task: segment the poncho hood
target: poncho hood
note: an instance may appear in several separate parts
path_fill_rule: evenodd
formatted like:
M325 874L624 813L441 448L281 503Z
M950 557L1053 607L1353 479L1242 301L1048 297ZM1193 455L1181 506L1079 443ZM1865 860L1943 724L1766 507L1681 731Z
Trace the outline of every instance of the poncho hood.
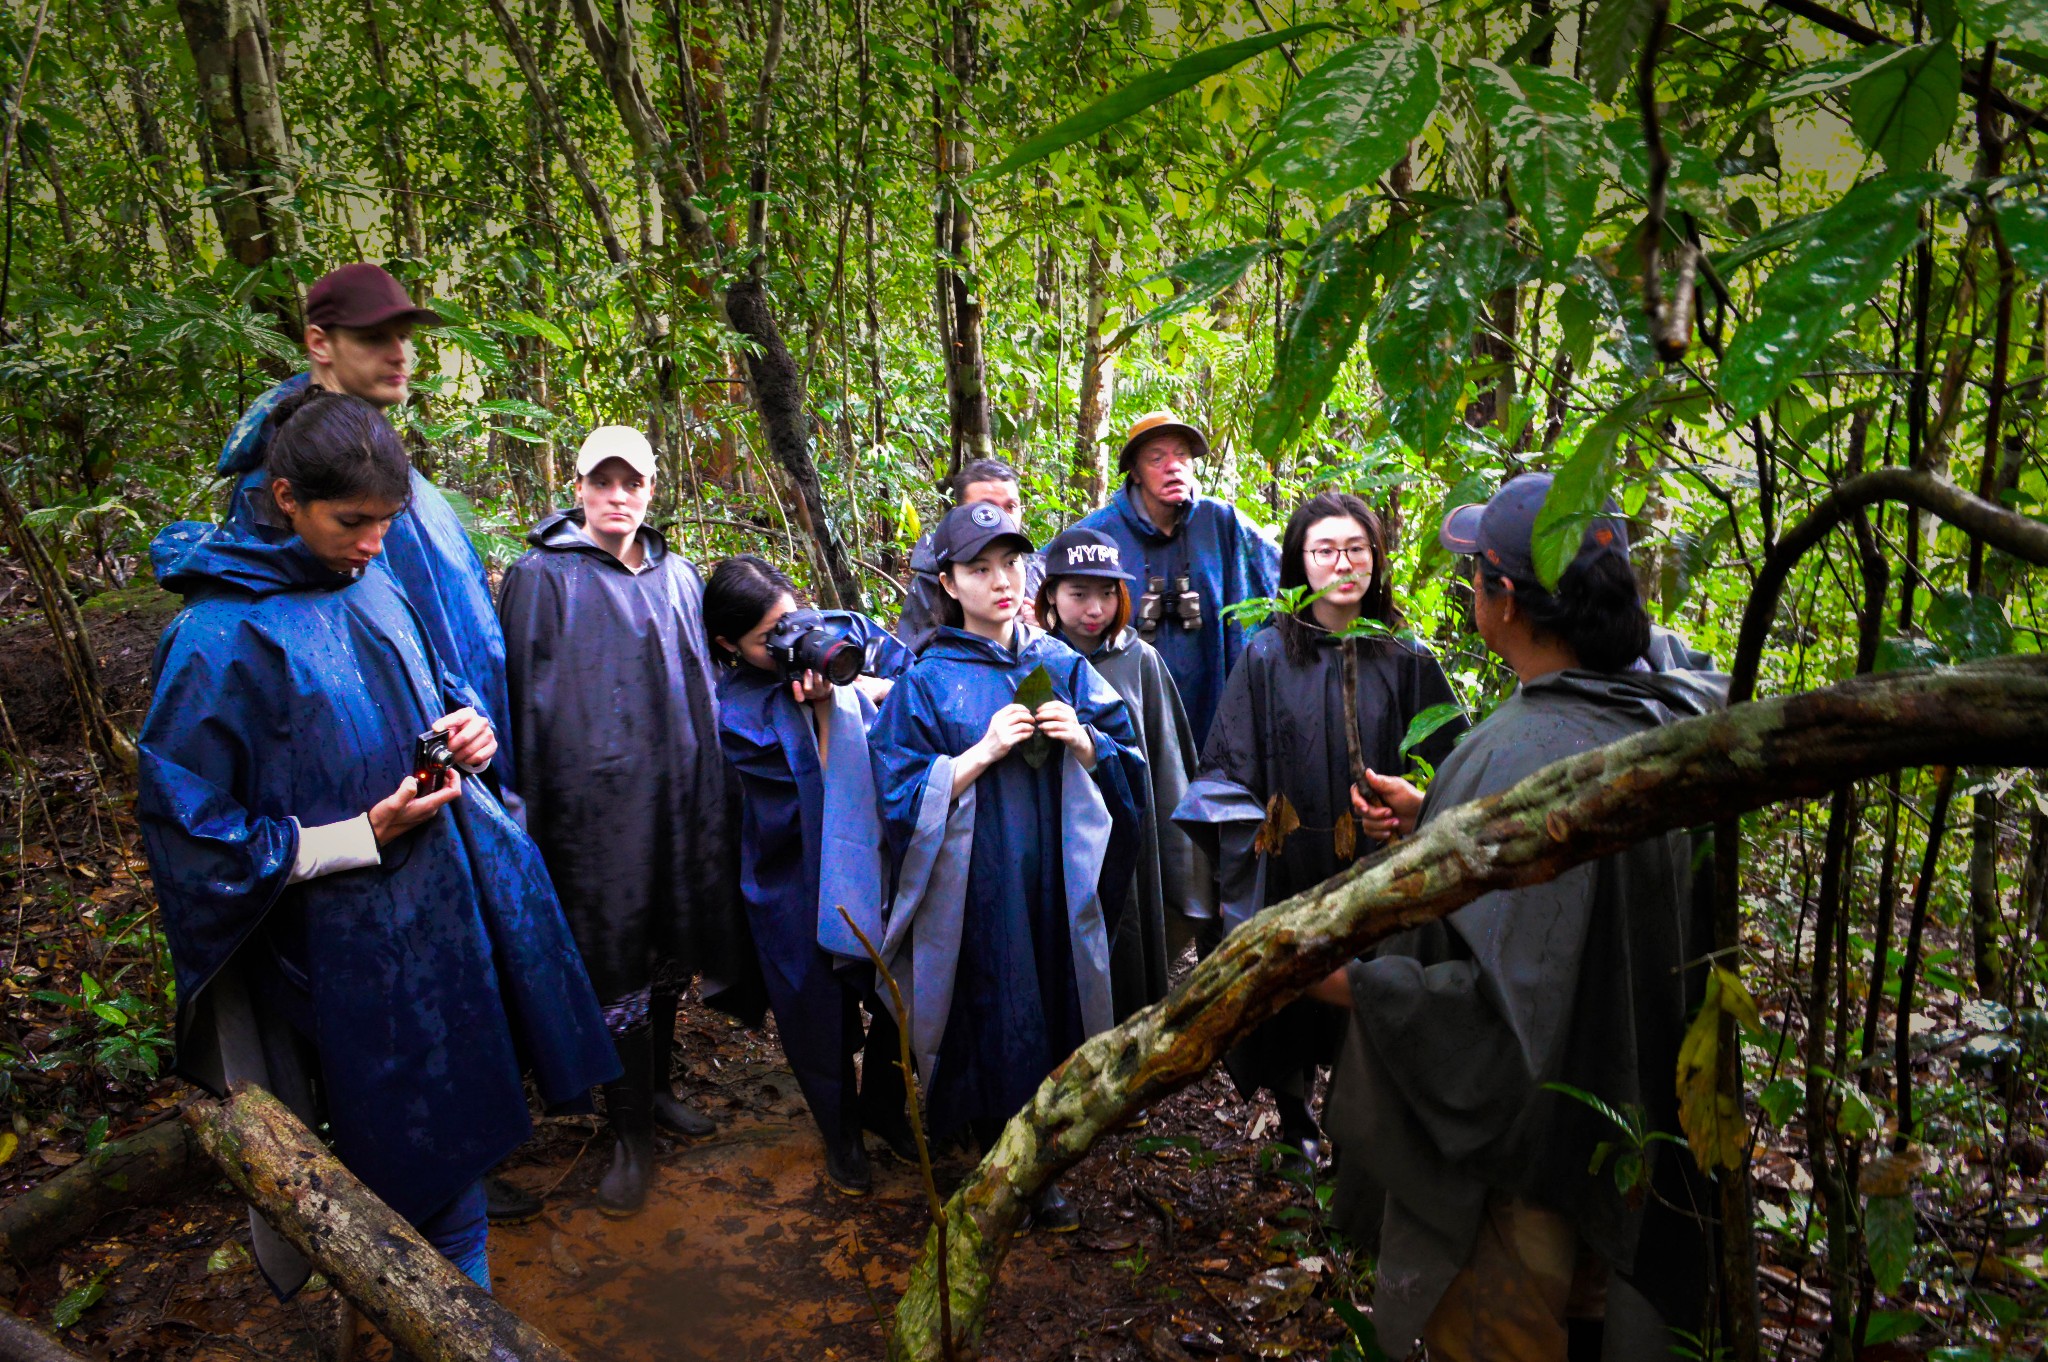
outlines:
M582 508L576 507L552 513L536 523L527 535L527 542L535 548L553 551L586 553L619 568L625 568L614 556L591 541L585 533L586 518ZM665 538L650 526L643 524L636 533L647 564L656 564L669 553Z
M261 531L259 527L222 526L204 522L177 522L164 529L151 544L152 569L159 585L190 600L226 593L261 598L290 591L331 590L350 585L357 577L329 569L313 556L299 537Z

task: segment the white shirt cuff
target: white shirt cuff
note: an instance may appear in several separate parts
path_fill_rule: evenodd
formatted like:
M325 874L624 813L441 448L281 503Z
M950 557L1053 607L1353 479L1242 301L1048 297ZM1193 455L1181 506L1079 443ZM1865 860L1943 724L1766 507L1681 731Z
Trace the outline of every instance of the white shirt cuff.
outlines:
M368 814L364 813L351 819L309 829L293 819L299 831L296 857L288 883L293 884L338 872L373 867L381 864L381 855Z

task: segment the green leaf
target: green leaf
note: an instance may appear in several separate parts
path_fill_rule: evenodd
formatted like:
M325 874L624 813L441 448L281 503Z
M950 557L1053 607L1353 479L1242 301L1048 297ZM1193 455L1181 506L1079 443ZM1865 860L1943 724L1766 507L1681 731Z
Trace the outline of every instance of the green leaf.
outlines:
M1873 1346L1894 1341L1909 1336L1925 1325L1925 1317L1913 1310L1878 1310L1871 1313L1864 1338L1865 1346Z
M1374 281L1372 249L1348 233L1341 233L1312 254L1306 268L1309 278L1275 355L1273 379L1255 403L1251 444L1273 462L1290 442L1319 413L1353 347L1367 312Z
M1558 264L1570 260L1592 219L1597 200L1604 149L1603 127L1593 112L1593 95L1585 86L1562 75L1526 67L1507 69L1486 61L1471 62L1466 71L1479 107L1505 156L1514 201L1548 259Z
M1853 1138L1860 1138L1873 1134L1879 1127L1880 1121L1878 1112L1861 1090L1848 1084L1839 1087L1840 1103L1836 1124L1841 1134Z
M1649 393L1641 393L1606 414L1585 431L1572 455L1555 475L1532 530L1532 555L1541 585L1554 591L1560 578L1578 554L1589 528L1588 522L1602 513L1612 489L1614 451L1622 434L1649 411Z
M1715 211L1720 188L1720 174L1711 157L1688 145L1667 130L1662 134L1672 163L1667 190L1682 205L1703 216ZM1604 135L1620 178L1630 189L1647 198L1649 187L1648 155L1640 122L1634 119L1612 119L1604 124Z
M1573 358L1575 371L1584 372L1598 341L1633 375L1648 375L1655 363L1655 355L1641 308L1621 281L1607 274L1596 261L1583 256L1568 266L1564 290L1557 303L1567 351Z
M1276 126L1262 167L1274 182L1327 201L1375 181L1398 162L1440 101L1442 86L1438 57L1428 45L1411 38L1385 36L1344 49L1301 81Z
M1150 72L1053 127L1019 145L996 164L972 177L975 182L1009 174L1062 148L1084 140L1200 83L1205 79L1282 44L1330 26L1319 22L1301 25L1232 42L1192 54L1159 71Z
M1889 1295L1900 1289L1913 1252L1915 1232L1915 1213L1910 1195L1870 1197L1866 1199L1863 1218L1866 1244L1872 1275L1878 1286Z
M1783 1127L1803 1101L1804 1089L1797 1080L1781 1077L1767 1084L1758 1095L1758 1106L1773 1126Z
M1138 319L1134 326L1152 325L1202 306L1236 284L1251 267L1271 254L1272 243L1260 241L1211 250L1171 266L1154 279L1175 278L1189 285L1180 294Z
M2026 200L2002 202L1996 210L1997 223L2017 266L2038 279L2048 278L2048 195Z
M1766 254L1804 240L1824 214L1816 212L1778 220L1771 228L1758 232L1731 249L1711 256L1710 260L1716 272L1726 276Z
M1790 385L1840 328L1847 314L1865 303L1920 236L1919 212L1923 204L1949 187L1948 177L1930 172L1885 175L1860 183L1819 217L1801 248L1766 280L1756 293L1755 314L1734 335L1720 373L1721 394L1739 421L1756 415Z
M1942 647L1952 662L1959 663L2008 654L2012 649L2014 635L2002 605L1995 597L1958 591L1943 591L1935 595L1926 612L1926 630Z
M428 334L440 340L445 340L475 358L482 367L492 372L503 372L510 364L503 344L496 338L477 328L464 326L443 326L432 329Z
M1459 702L1452 701L1429 706L1414 716L1398 749L1404 755L1448 724L1465 718L1465 710Z
M72 1289L51 1307L50 1317L53 1325L58 1331L66 1330L76 1324L83 1314L105 1295L104 1277L108 1274L103 1270L89 1280Z
M1875 44L1849 56L1816 63L1793 73L1773 86L1763 103L1767 107L1843 89L1869 76L1906 61L1916 49L1889 44Z
M1014 702L1034 712L1042 705L1052 700L1055 694L1052 677L1042 663L1020 680L1013 696ZM1035 733L1016 749L1033 769L1041 768L1051 754L1053 743L1043 733Z
M575 350L575 342L568 332L554 322L528 311L516 310L511 312L498 324L505 331L512 334L537 336L565 350Z
M1887 167L1894 172L1916 171L1924 167L1947 138L1956 117L1962 81L1962 65L1956 50L1945 42L1907 48L1908 57L1865 76L1850 88L1849 104L1852 128L1864 146L1882 157Z
M1998 39L2002 48L2018 44L2048 51L2048 4L2041 0L1959 0L1959 14L1977 43L1993 37Z
M1386 291L1368 332L1368 352L1388 403L1387 419L1392 430L1412 447L1425 452L1434 450L1457 422L1464 386L1464 367L1481 301L1490 289L1502 249L1503 226L1501 205L1489 200L1444 210L1429 219L1424 241Z
M1949 659L1940 645L1927 640L1907 638L1888 638L1881 641L1874 656L1872 670L1874 674L1896 671L1919 670L1945 664Z
M1651 29L1656 7L1654 0L1598 0L1588 24L1588 36L1584 48L1586 73L1593 90L1604 100L1611 100L1634 68Z

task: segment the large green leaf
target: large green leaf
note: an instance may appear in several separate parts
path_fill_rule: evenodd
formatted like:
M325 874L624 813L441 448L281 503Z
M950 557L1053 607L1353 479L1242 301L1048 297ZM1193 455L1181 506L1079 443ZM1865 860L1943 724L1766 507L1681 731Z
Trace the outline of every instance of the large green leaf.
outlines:
M1920 207L1949 186L1947 177L1931 172L1882 175L1858 185L1814 221L1801 248L1758 288L1754 315L1735 333L1720 372L1721 395L1740 420L1761 412L1826 345L1851 311L1862 306L1920 236Z
M1576 370L1584 373L1596 342L1603 344L1624 367L1638 376L1649 373L1655 361L1655 353L1641 308L1632 291L1602 269L1596 261L1582 256L1568 268L1564 288L1556 304L1566 346Z
M1251 439L1254 446L1272 461L1319 412L1353 346L1368 309L1375 275L1372 249L1348 229L1327 237L1309 256L1305 288L1276 352L1273 380L1255 404Z
M2000 603L1995 597L1958 591L1943 591L1935 594L1926 613L1927 633L1942 646L1951 661L1958 663L2005 655L2012 651L2013 630Z
M1773 86L1763 102L1769 106L1833 92L1850 86L1866 77L1909 60L1917 49L1887 44L1874 44L1848 56L1812 64L1793 73Z
M1959 11L1974 40L1980 44L1987 39L1997 37L2002 48L2018 44L2048 51L2048 0L1960 0Z
M1200 307L1236 284L1251 267L1271 253L1272 243L1260 241L1211 250L1173 265L1155 277L1177 279L1187 286L1180 294L1144 315L1135 325L1151 325Z
M1585 431L1572 455L1556 473L1532 530L1531 550L1540 583L1552 591L1580 549L1590 520L1601 514L1609 498L1613 480L1613 456L1621 435L1649 412L1650 392L1638 393L1604 415Z
M1878 1286L1889 1295L1900 1290L1914 1247L1916 1217L1911 1197L1907 1195L1866 1197L1864 1212L1864 1232L1872 1276Z
M2002 203L1996 211L1997 220L2006 244L2018 266L2038 279L2048 279L2048 196Z
M1955 48L1945 42L1920 45L1908 50L1909 56L1868 75L1851 86L1848 99L1852 128L1865 147L1882 157L1892 171L1915 171L1924 167L1947 138L1956 117L1961 87L1962 65Z
M1034 712L1056 696L1051 675L1041 663L1019 681L1013 695L1013 702ZM1030 767L1034 769L1040 768L1052 753L1052 741L1041 732L1035 732L1021 743L1016 749Z
M1721 179L1713 158L1683 142L1667 129L1662 134L1671 162L1667 190L1681 205L1702 216L1716 212ZM1649 189L1649 157L1639 119L1613 119L1604 124L1604 135L1619 177L1632 190L1647 197Z
M1602 125L1593 112L1593 93L1569 77L1526 67L1507 69L1486 61L1475 61L1466 68L1475 98L1505 156L1514 199L1547 258L1558 264L1570 260L1593 217L1606 150Z
M1264 164L1265 173L1278 184L1328 200L1375 181L1400 160L1439 102L1442 88L1438 57L1429 46L1412 38L1386 36L1346 48L1301 81L1274 130Z
M1387 415L1391 429L1410 446L1426 452L1434 449L1457 422L1464 383L1464 365L1482 299L1490 289L1501 257L1504 225L1501 205L1489 200L1440 211L1430 219L1423 242L1387 289L1368 332L1368 352L1389 405Z
M1586 75L1596 93L1604 100L1611 100L1636 64L1653 23L1656 6L1653 0L1597 0L1588 25L1588 35L1584 50Z
M1185 57L1162 70L1150 72L1035 137L1028 139L991 167L973 177L979 180L1005 175L1066 146L1088 138L1203 81L1246 60L1328 26L1320 22L1294 26L1221 45Z

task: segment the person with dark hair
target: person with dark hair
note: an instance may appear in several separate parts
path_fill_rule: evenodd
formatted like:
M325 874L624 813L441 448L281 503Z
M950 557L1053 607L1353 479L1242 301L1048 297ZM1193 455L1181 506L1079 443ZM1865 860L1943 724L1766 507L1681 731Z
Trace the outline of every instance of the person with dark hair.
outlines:
M1141 592L1134 619L1141 637L1157 649L1175 681L1198 744L1206 741L1227 679L1245 650L1250 633L1239 620L1225 616L1226 607L1273 595L1279 571L1279 553L1272 541L1232 505L1198 492L1194 462L1210 453L1206 434L1164 410L1147 413L1132 424L1118 460L1124 483L1105 505L1078 522L1078 527L1101 532L1114 539Z
M1166 996L1170 966L1193 940L1211 934L1216 914L1211 869L1185 832L1170 821L1198 761L1192 733L1176 689L1159 656L1129 625L1131 598L1117 543L1101 532L1077 528L1056 537L1043 552L1047 574L1037 594L1037 613L1052 635L1082 654L1123 699L1133 720L1148 779L1140 802L1142 843L1124 911L1112 929L1112 992L1116 1020Z
M718 715L698 570L645 521L657 474L654 452L639 430L610 424L591 431L578 451L575 507L546 516L528 533L529 550L505 572L499 606L507 646L513 740L524 756L518 788L596 989L624 1072L604 1093L615 1149L596 1196L600 1212L620 1217L640 1209L651 1183L656 1127L686 1139L713 1134L712 1120L674 1095L672 1065L679 998L694 973L725 979L746 951L744 920L737 906L727 775L717 745Z
M880 948L887 881L867 733L895 678L914 657L874 621L856 613L799 611L792 584L761 557L742 553L717 565L706 588L706 616L720 661L720 740L741 790L740 887L781 1044L824 1141L826 1181L847 1196L867 1196L873 1184L862 1131L877 1132L895 1156L914 1165L918 1156L906 1114L898 1030L877 998L870 956L840 909ZM787 654L797 628L859 652L861 673L839 686ZM873 1020L863 1027L863 1004Z
M1317 886L1379 847L1381 833L1354 820L1351 794L1359 769L1400 772L1415 758L1441 761L1467 723L1439 664L1424 646L1394 636L1399 624L1381 520L1358 496L1327 491L1302 503L1289 518L1280 553L1280 590L1305 593L1297 608L1254 637L1228 682L1196 776L1175 817L1213 860L1226 931L1262 909ZM1342 1019L1318 1003L1297 1001L1228 1054L1225 1065L1244 1097L1270 1089L1280 1116L1276 1138L1313 1162L1320 1153L1320 1133L1310 1105L1316 1068L1334 1060ZM1443 721L1410 746L1410 727L1432 709ZM1345 700L1345 672L1353 673L1352 704Z
M308 290L304 339L309 369L277 384L257 398L239 420L218 458L217 475L240 478L229 508L229 525L277 524L267 493L272 478L265 464L283 402L310 388L353 394L380 412L407 402L414 360L413 329L441 324L437 312L414 303L396 279L375 264L355 263L332 270ZM409 467L408 513L390 526L380 559L418 615L437 656L477 690L485 714L502 727L508 712L504 645L484 568L457 513L437 486ZM491 779L503 792L516 773L516 754L508 748L498 754Z
M158 581L187 600L159 642L154 697L140 736L138 816L176 975L178 1072L215 1094L249 1081L271 1090L313 1128L326 1127L341 1161L477 1283L489 1289L483 1174L530 1133L523 1067L550 1105L576 1104L617 1071L600 1012L538 850L476 774L500 749L471 689L437 654L391 575L376 566L391 527L405 517L409 465L395 431L362 399L315 390L281 406L267 493L284 533L188 523L169 526L152 545ZM252 1220L258 1260L273 1286L288 1296L307 1280L309 1266L262 1221Z
M946 612L946 595L938 580L940 566L933 548L935 530L923 533L913 545L910 564L912 573L894 635L914 653L920 652L941 626ZM948 487L955 506L983 503L993 505L1014 519L1022 519L1022 506L1018 474L1010 464L997 458L968 461L949 481ZM1022 619L1034 626L1042 621L1031 613L1043 572L1042 559L1034 552L1023 557L1026 597Z
M1650 1132L1679 1128L1673 1074L1687 1021L1702 997L1712 932L1704 840L1678 830L1573 869L1547 883L1489 893L1444 918L1398 936L1316 986L1314 995L1351 1013L1326 1112L1340 1155L1334 1214L1347 1233L1379 1247L1374 1319L1382 1347L1403 1356L1420 1337L1432 1359L1664 1359L1701 1327L1715 1210L1711 1189L1682 1142L1646 1145L1646 1186L1621 1187L1600 1155L1616 1131L1587 1095L1613 1110L1637 1112ZM1500 793L1549 763L1724 704L1726 677L1670 665L1704 660L1667 634L1657 650L1665 671L1643 658L1653 636L1629 565L1625 524L1612 512L1592 519L1554 591L1540 585L1532 555L1533 529L1552 479L1536 473L1511 479L1488 503L1451 511L1439 541L1469 564L1479 637L1514 670L1521 684L1440 765L1426 797L1397 777L1376 775L1354 808L1377 833L1404 833L1457 805Z
M1137 854L1144 764L1125 702L1073 649L1020 621L1030 541L1013 518L990 504L971 503L948 512L933 538L951 616L898 683L869 738L895 888L882 952L910 1012L901 1018L919 1067L931 1130L942 1139L970 1130L986 1149L1042 1082L1083 1040L1113 1023L1107 924L1118 918ZM1039 1195L1033 1218L1055 1233L1078 1229L1080 1214L1054 1183Z

